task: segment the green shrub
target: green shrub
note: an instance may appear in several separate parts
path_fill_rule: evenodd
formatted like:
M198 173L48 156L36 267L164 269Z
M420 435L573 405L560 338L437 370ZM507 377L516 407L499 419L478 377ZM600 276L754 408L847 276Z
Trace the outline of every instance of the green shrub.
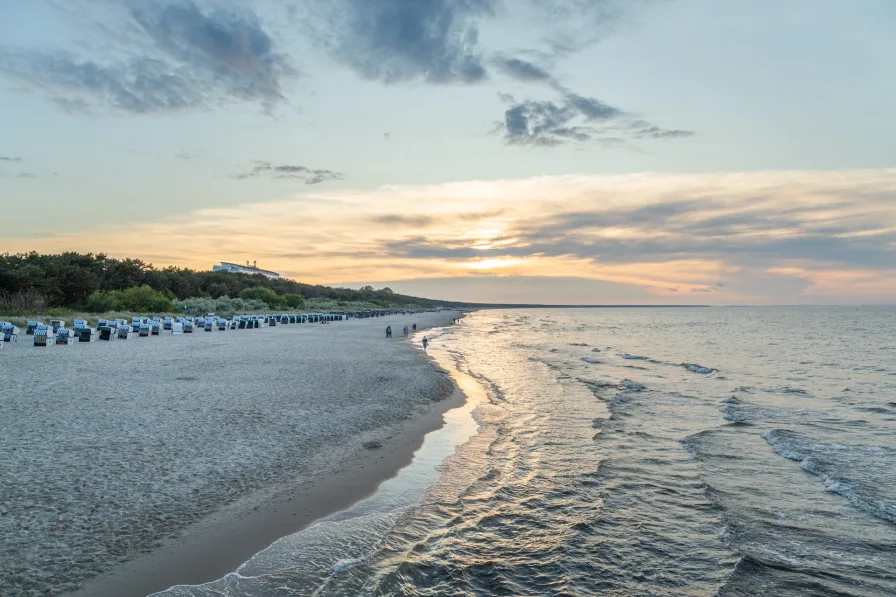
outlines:
M286 306L291 309L300 309L304 308L305 304L304 300L302 296L298 294L287 294L283 295L282 299Z
M87 310L92 312L103 313L110 311L121 311L159 313L173 312L174 308L174 296L169 292L159 292L147 286L125 288L124 290L100 291L95 291L88 296L86 303Z
M255 300L264 302L268 307L273 309L283 305L283 301L279 295L271 289L262 287L244 288L239 294L239 298L250 300Z
M89 295L85 305L86 311L97 313L104 313L116 309L115 305L120 303L120 291L95 291Z

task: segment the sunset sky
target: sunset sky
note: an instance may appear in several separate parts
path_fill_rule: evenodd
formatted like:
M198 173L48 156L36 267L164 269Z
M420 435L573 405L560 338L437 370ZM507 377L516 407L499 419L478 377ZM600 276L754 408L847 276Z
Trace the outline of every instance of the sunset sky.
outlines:
M203 269L221 261L257 260L259 266L305 282L355 286L366 284L437 298L484 302L606 304L711 304L896 303L896 3L891 0L811 0L734 2L711 0L0 0L0 252L78 250Z

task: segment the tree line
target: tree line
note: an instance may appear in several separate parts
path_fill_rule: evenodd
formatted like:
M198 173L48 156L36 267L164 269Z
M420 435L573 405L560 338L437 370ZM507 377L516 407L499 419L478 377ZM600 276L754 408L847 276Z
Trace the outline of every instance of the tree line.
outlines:
M425 307L447 304L443 302L397 294L386 288L378 290L368 286L358 290L306 284L283 278L272 279L259 274L252 275L225 271L200 271L176 267L157 268L139 259L118 259L102 254L68 252L57 254L28 253L0 255L0 311L41 312L48 307L101 312L113 304L135 303L141 300L161 301L164 296L170 301L197 298L237 297L262 301L285 307L300 307L306 298L321 298L347 302L362 301L385 306L416 306Z

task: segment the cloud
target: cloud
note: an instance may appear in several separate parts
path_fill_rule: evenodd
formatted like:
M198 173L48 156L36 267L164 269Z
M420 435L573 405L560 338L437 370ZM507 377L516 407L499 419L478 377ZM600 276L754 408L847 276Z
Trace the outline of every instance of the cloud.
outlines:
M568 94L561 103L539 100L525 100L517 103L511 96L512 105L505 110L503 126L499 125L507 144L518 145L553 146L575 141L580 142L590 141L599 135L599 129L589 124L593 122L612 119L621 112L596 100Z
M359 288L367 284L376 287L387 286L400 293L446 300L453 300L474 303L526 304L654 304L665 301L635 285L623 285L599 280L554 276L499 276L491 272L476 272L463 277L446 277L394 280L379 279L366 282L343 282L338 285Z
M365 78L391 83L413 80L422 80L429 83L476 83L488 77L478 45L478 18L494 14L498 4L496 0L334 0L326 4L327 8L321 20L319 36L331 55Z
M223 242L235 258L263 259L272 268L312 282L333 283L349 280L467 279L470 273L491 273L497 290L508 277L584 278L601 281L606 288L636 288L655 302L688 300L718 304L830 302L896 302L896 213L892 208L896 190L896 170L866 171L804 171L685 175L653 174L541 177L522 180L471 181L425 186L391 186L372 191L307 191L293 200L200 210L188 217L146 222L126 231L59 235L52 238L0 238L6 250L87 250L142 257L154 262L206 268L217 258ZM568 302L572 300L559 280L557 286L542 282L544 302ZM253 177L303 172L300 167L281 169L262 161ZM595 286L594 298L572 302L609 302L600 297L618 296ZM627 290L620 302L646 302ZM158 258L159 247L183 258ZM506 286L505 297L513 296L512 286Z
M546 68L532 62L518 58L512 57L498 57L493 61L504 74L521 81L532 82L542 82L547 83L551 82L555 79Z
M579 115L570 105L558 105L553 102L528 100L516 104L507 109L504 116L504 139L508 144L523 145L553 146L571 141L586 141L591 139L594 130L589 127L579 126L570 126L570 122Z
M23 158L16 156L0 156L0 177L6 177L7 173L4 167L13 164L19 164L23 162ZM28 172L19 172L15 177L19 179L25 179L38 178L35 174Z
M656 139L667 138L681 138L693 136L695 133L691 131L676 129L662 129L656 126L649 126L649 127L637 130L634 132L633 136L637 138L652 138Z
M610 145L619 144L631 139L654 138L676 138L692 136L692 131L663 129L640 120L635 120L626 112L590 97L585 97L557 85L562 94L562 99L558 102L543 100L528 100L518 101L506 93L500 97L511 105L505 110L503 122L497 124L495 130L501 134L508 145L523 145L549 147L575 142L581 143L595 141Z
M550 54L556 59L579 51L601 40L613 31L614 27L636 8L656 0L558 0L540 1L536 0L532 3L538 22L548 28L545 42L550 49Z
M254 167L249 171L235 175L234 178L241 180L266 176L280 180L300 180L309 186L332 180L341 180L345 177L343 173L322 169L313 169L298 165L274 165L266 161L256 161Z
M426 216L409 216L393 214L386 214L388 215L375 216L371 219L375 222L383 224L400 224L412 226L426 226L432 223L433 218Z
M586 98L573 93L567 93L565 98L568 105L574 108L588 120L607 120L624 115L620 110L604 104L593 98Z
M537 62L516 56L497 55L491 60L500 72L518 81L543 84L560 94L560 100L525 100L517 102L510 94L500 94L501 99L511 105L505 109L503 120L494 127L509 145L523 145L549 147L571 143L598 142L607 145L621 145L630 140L683 138L693 136L695 132L682 129L665 129L631 115L592 97L583 96L571 90L559 79L550 72L548 64L553 64L559 57L577 50L594 41L596 32L601 31L603 26L618 19L624 12L618 0L554 0L532 4L540 26L551 29L560 25L564 35L555 30L549 44L553 51L548 53L530 50L521 54L537 57ZM584 26L585 36L576 36L566 25L573 21Z
M114 109L135 113L144 113L181 110L204 103L204 94L199 84L190 80L187 71L174 72L168 64L154 59L141 58L115 64L103 64L89 60L83 60L65 53L9 52L0 53L0 73L25 81L34 87L48 93L53 101L63 110L71 112L88 112L99 103ZM79 97L69 96L77 93Z
M625 14L634 2L641 4L643 0L396 0L333 0L325 3L293 4L289 13L303 26L303 34L316 40L335 58L365 78L390 83L421 81L428 83L477 83L487 79L489 63L504 74L518 80L550 82L553 78L545 65L500 53L490 60L483 57L486 53L479 42L480 26L485 19L498 19L509 26L521 25L527 29L534 28L542 34L541 46L547 46L548 51L530 49L523 52L552 60L579 50L606 33L608 26Z
M228 95L242 100L275 103L283 99L280 80L285 76L294 74L294 70L286 57L276 51L274 40L261 24L256 14L245 8L238 11L222 9L204 12L193 0L181 0L173 3L156 2L136 4L131 11L132 16L155 43L156 47L175 61L189 66L193 72L202 73Z
M46 94L65 111L89 112L104 108L139 114L169 112L211 107L225 101L259 103L267 109L284 100L281 84L296 73L289 59L277 51L272 37L249 8L231 9L202 7L193 0L166 0L158 2L105 2L104 22L91 24L96 34L106 36L104 50L78 55L64 50L40 50L0 47L0 74Z

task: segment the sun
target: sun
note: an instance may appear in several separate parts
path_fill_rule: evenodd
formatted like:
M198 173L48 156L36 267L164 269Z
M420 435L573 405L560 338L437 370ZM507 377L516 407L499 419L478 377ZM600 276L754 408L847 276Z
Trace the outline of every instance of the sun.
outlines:
M462 267L477 270L486 270L504 268L522 264L525 263L525 260L508 258L504 259L500 258L493 258L491 259L484 259L462 264Z

